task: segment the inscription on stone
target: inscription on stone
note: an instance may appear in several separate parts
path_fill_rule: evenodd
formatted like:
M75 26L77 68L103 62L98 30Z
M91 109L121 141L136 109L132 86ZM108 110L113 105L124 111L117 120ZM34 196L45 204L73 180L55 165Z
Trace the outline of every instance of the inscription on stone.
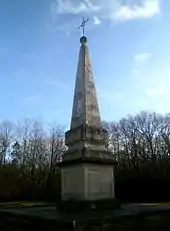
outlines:
M108 170L103 171L102 172L100 168L100 171L96 170L92 170L88 171L88 191L89 195L92 199L104 197L111 197L112 195L112 186L113 182L112 181L112 177L111 172L107 171Z

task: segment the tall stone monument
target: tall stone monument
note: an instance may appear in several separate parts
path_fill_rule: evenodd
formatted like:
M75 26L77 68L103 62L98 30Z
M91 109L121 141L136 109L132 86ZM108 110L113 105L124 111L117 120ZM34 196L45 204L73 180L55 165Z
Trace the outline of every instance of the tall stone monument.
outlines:
M65 133L65 144L67 145L68 149L63 158L61 165L61 198L63 202L73 201L86 202L95 202L103 200L110 200L115 198L114 185L114 167L116 163L112 153L107 150L108 133L102 126L94 81L86 37L82 36L80 39L80 47L77 71L74 95L70 130Z

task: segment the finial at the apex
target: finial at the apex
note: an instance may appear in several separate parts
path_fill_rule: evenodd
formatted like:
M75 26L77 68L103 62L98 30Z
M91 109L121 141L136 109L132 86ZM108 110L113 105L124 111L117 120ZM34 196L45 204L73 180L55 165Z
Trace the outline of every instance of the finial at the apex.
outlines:
M80 39L80 43L83 44L87 43L87 38L84 36L83 35Z
M85 19L84 16L81 24L79 27L79 29L82 28L82 36L85 37L85 27L86 23L90 20L89 19Z

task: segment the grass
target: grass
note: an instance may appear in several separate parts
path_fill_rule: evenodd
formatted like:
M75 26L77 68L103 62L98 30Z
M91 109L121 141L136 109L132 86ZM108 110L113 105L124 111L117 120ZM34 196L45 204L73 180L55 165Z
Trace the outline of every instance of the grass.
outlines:
M54 203L41 202L35 201L17 201L13 202L0 202L0 207L28 207L43 206L47 206L54 205ZM140 205L149 206L161 206L159 205L164 206L170 206L170 202L162 202L160 203L140 203Z
M170 206L170 202L162 202L160 203L141 203L141 205L146 205L147 207L147 205L160 206L160 205L163 206Z
M16 202L4 202L0 203L0 207L7 208L17 208L15 207L19 208L28 207L32 207L47 206L52 205L51 203L41 202L31 201L33 202L29 201L31 202L25 201L18 201Z

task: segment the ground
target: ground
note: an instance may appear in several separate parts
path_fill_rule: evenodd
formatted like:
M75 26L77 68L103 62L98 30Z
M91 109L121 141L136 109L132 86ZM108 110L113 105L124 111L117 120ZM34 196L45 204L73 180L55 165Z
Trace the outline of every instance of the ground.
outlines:
M72 223L73 215L64 215L64 216L59 213L54 205L48 204L41 202L10 202L6 203L0 203L0 230L30 230L36 227L36 230L72 230ZM106 231L113 230L150 230L170 230L170 203L168 202L166 203L158 203L136 204L124 204L121 209L112 212L111 226L105 228ZM91 227L91 221L92 215L88 216L87 214L81 215L74 215L75 221L82 222L85 218Z

